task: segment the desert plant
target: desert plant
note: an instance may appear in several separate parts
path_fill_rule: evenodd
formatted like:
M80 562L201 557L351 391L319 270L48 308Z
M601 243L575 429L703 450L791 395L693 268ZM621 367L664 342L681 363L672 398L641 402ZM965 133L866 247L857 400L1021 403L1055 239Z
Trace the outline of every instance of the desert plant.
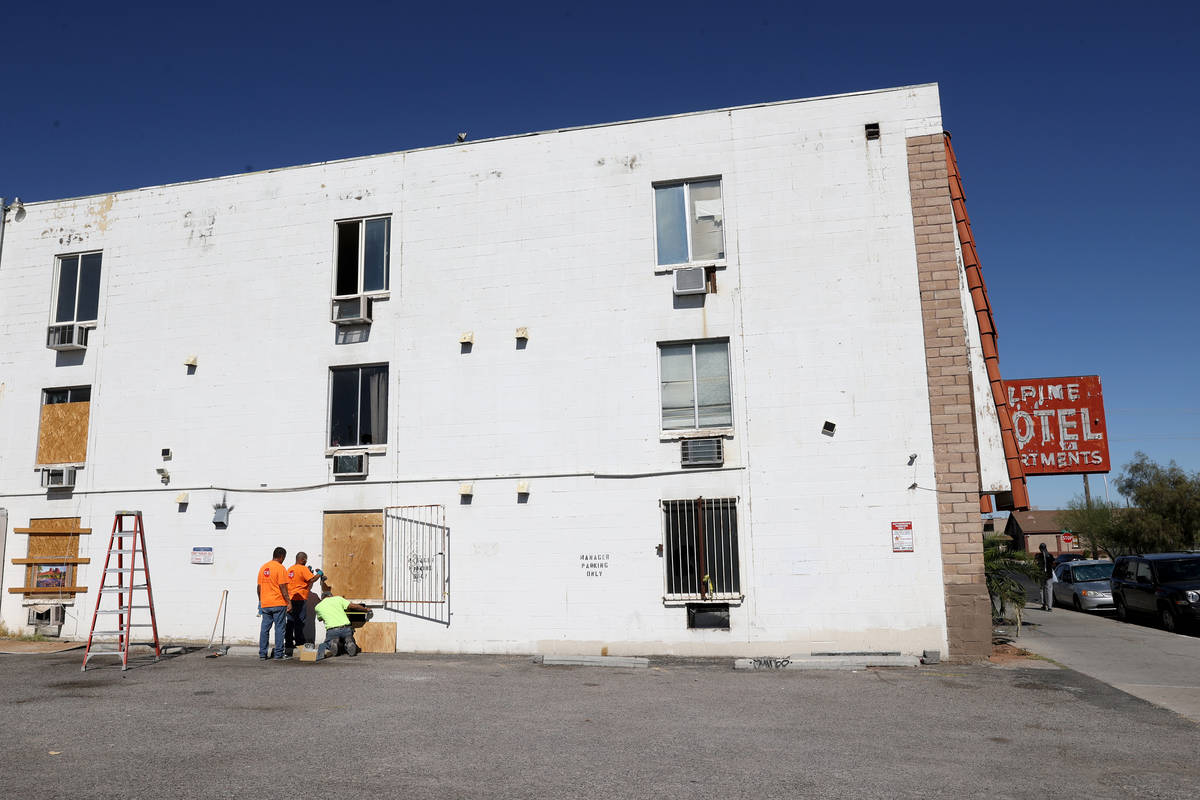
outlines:
M1019 636L1022 622L1022 614L1026 599L1026 589L1017 576L1025 575L1039 582L1042 578L1041 570L1028 553L1009 549L1011 539L1003 534L994 534L984 537L984 562L985 580L991 601L994 622L999 623L1011 621L1016 625L1016 635Z

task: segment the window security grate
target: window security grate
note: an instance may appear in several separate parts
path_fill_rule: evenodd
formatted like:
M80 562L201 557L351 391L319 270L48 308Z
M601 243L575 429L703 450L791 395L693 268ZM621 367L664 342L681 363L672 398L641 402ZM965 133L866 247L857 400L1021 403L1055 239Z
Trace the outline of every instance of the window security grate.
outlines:
M728 600L741 598L739 558L737 536L737 498L695 499L661 501L664 517L665 600Z

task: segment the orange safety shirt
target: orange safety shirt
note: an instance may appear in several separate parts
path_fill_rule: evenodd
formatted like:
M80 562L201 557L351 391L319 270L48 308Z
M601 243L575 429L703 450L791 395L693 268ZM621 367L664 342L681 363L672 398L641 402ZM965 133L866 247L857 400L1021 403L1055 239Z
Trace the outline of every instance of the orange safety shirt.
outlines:
M258 572L258 581L260 601L260 607L265 608L287 606L288 602L283 596L279 584L286 584L288 580L287 571L283 565L276 561L272 560L261 566Z
M293 599L306 600L309 594L309 581L314 577L314 573L306 566L298 563L287 569L289 597Z

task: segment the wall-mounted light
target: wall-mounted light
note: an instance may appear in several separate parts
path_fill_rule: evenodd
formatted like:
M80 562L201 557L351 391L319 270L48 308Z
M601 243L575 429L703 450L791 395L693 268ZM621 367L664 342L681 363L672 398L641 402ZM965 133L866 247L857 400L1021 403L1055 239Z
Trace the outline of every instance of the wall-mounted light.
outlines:
M460 344L474 344L474 335L473 331L464 331L460 336L459 340Z
M161 467L156 469L156 473L160 476L161 482L165 485L169 483L170 479L170 475L167 469Z
M458 492L460 496L469 496L473 495L473 482L463 482L459 484Z
M918 454L913 453L909 455L907 465L912 466L918 458Z
M170 448L161 448L161 456L163 461L168 461L172 460L172 452Z
M828 436L832 437L836 430L836 425L834 422L826 420L822 427L822 434Z

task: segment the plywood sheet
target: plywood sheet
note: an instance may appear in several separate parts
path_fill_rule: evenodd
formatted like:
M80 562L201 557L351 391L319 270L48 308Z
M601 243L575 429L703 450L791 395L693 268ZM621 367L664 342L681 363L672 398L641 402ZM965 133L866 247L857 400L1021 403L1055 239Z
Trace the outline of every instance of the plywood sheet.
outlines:
M383 551L384 535L383 512L326 512L324 520L323 550L321 567L327 576L326 580L336 594L355 600L383 600Z
M37 465L85 463L90 409L90 402L75 402L46 405L42 406L38 440Z
M361 651L367 653L396 653L397 627L395 622L367 622L353 632L355 641Z
M47 518L31 520L29 528L49 532L44 534L35 533L29 534L27 557L31 559L64 558L74 558L78 556L79 544L79 536L75 534L65 535L53 531L74 530L79 528L81 518ZM26 567L25 587L35 587L39 565L31 564ZM67 567L66 585L71 588L75 583L76 567L72 565Z

